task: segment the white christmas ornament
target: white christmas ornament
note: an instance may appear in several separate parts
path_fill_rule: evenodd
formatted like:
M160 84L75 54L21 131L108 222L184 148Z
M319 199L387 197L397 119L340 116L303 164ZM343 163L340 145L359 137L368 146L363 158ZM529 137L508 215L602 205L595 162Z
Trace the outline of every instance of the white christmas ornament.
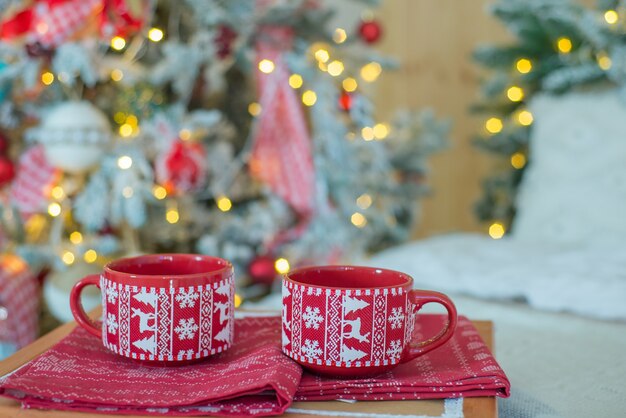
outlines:
M111 139L111 127L105 115L100 110L90 103L85 101L72 101L59 104L46 115L41 124L34 132L35 139L44 145L46 157L51 164L69 173L81 173L96 165L102 156Z

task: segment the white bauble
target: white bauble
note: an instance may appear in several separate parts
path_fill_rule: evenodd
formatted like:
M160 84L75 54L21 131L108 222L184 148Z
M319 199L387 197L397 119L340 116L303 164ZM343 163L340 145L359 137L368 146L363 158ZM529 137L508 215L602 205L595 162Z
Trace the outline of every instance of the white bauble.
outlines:
M73 320L73 316L69 304L71 290L75 283L84 277L91 274L96 274L101 271L101 267L95 264L87 264L79 262L69 267L64 271L59 271L52 273L46 278L43 289L43 294L45 302L51 315L61 322L67 322ZM84 308L87 312L95 308L101 304L101 292L94 286L88 286L83 291L81 295L81 301Z
M71 101L59 104L45 115L41 124L36 131L36 139L44 145L45 154L50 164L66 172L73 173L81 173L93 167L99 162L111 140L111 127L104 113L87 101Z

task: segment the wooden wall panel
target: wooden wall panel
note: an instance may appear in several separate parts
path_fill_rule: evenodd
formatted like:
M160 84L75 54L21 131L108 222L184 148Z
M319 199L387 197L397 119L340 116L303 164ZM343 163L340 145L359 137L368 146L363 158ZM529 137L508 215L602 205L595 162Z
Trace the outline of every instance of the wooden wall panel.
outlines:
M481 128L482 118L469 114L468 108L477 97L479 76L483 72L471 61L471 52L480 43L505 41L509 36L503 26L486 13L488 0L386 0L377 12L377 17L382 21L385 32L384 38L377 46L384 53L398 58L401 62L401 70L384 72L376 86L376 99L381 118L388 118L391 110L400 107L420 108L425 106L433 108L438 115L452 118L454 125L450 147L432 160L430 182L435 193L424 201L422 218L415 234L420 237L454 231L485 231L485 226L479 224L474 215L472 206L480 194L480 181L493 162L471 145L471 136Z

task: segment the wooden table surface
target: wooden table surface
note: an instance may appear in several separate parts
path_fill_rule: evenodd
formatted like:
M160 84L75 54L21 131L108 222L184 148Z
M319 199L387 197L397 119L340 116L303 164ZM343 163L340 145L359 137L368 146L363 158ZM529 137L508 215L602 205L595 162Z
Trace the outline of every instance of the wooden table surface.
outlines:
M295 402L291 407L301 409L349 412L365 412L369 414L419 415L437 417L443 414L444 408L442 400L418 400L414 401L386 401L382 402L368 401L361 401L356 403L334 402ZM0 362L0 376L10 373L47 350L71 332L76 325L75 321L63 325L49 333ZM47 410L21 409L19 403L11 399L0 397L0 418L103 418L103 414ZM498 418L497 405L495 397L464 398L463 409L465 418ZM493 329L491 321L473 321L482 338L493 352ZM310 418L314 415L288 413L283 416L291 418ZM333 414L323 415L316 414L317 417L333 417ZM93 312L94 316L98 316L98 312Z

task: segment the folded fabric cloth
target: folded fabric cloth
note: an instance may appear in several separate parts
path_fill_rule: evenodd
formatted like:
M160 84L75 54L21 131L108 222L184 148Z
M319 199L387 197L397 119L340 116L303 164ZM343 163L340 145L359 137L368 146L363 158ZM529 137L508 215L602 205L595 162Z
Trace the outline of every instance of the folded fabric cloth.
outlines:
M508 397L510 393L510 383L472 323L466 317L460 316L455 334L446 344L433 351L401 365L382 375L374 377L348 380L317 376L304 372L295 396L296 401L315 401L339 399L362 400L391 400L424 399L490 396ZM442 315L421 314L416 322L415 336L420 341L433 336L442 328L446 317Z
M281 353L280 317L249 317L235 321L235 344L230 350L199 363L175 367L150 367L118 356L105 349L97 339L78 328L47 352L16 371L0 380L0 394L22 401L23 407L119 414L253 416L282 414L294 400L323 400L340 399L373 400L424 399L475 396L508 396L510 384L471 322L466 317L460 317L457 331L450 341L440 348L394 369L384 375L363 379L339 379L303 374L300 366ZM416 337L423 340L433 336L443 326L443 315L421 315L416 324Z
M105 349L97 338L78 328L47 352L0 381L0 394L19 400L25 408L34 408L124 414L169 415L209 415L232 416L252 415L257 416L282 414L291 402L301 376L301 368L280 352L280 317L237 319L235 326L236 340L232 348L205 361L185 366L165 367L151 367L118 356Z

